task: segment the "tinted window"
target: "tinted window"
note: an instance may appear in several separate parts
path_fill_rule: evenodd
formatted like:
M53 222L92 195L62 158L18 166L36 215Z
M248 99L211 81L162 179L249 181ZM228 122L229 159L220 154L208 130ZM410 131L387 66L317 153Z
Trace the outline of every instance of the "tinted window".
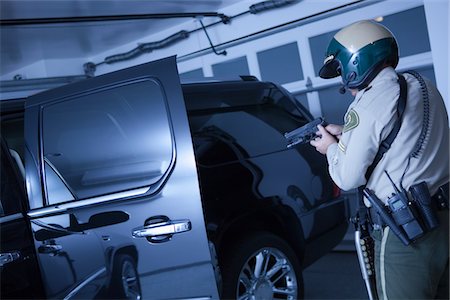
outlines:
M20 176L20 173L15 163L14 159L10 157L8 153L7 154L8 149L2 145L0 158L1 160L1 171L0 178L1 182L0 191L0 216L2 216L16 213L20 211L21 203L24 197L24 193L21 187L23 181L19 180Z
M206 140L218 140L240 145L242 153L235 157L251 157L276 151L284 150L286 146L286 141L284 133L303 125L306 121L302 108L294 104L292 99L287 97L277 89L247 89L243 86L235 86L234 88L228 87L222 87L215 92L210 92L206 95L193 92L185 93L185 99L187 104L189 120L194 137L202 139L196 142L204 145ZM229 158L222 152L221 157L217 156L213 159L209 158L210 162L220 163ZM197 154L205 149L197 150Z
M9 149L15 151L20 158L24 163L24 129L23 118L21 114L16 117L14 116L5 120L2 120L1 127L1 133L6 142Z
M297 93L299 94L294 94L296 101L298 102L307 109L309 110L309 104L307 96L305 93Z
M43 151L45 163L46 181L50 204L72 200L71 194L77 199L93 197L150 185L158 181L167 170L172 158L172 139L164 97L159 84L153 81L142 81L83 95L53 104L43 109ZM67 191L63 190L66 185Z
M303 76L302 67L300 59L298 47L296 42L288 44L263 51L257 53L260 71L262 80L269 81L281 84L302 80L303 80Z

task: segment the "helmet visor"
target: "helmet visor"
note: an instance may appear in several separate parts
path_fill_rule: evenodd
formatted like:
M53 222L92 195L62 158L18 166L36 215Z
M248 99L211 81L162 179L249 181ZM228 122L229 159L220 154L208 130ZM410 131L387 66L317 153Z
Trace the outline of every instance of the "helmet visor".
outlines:
M335 59L333 55L329 56L325 60L324 64L319 71L319 76L322 78L327 79L336 77L341 75L341 69L339 61Z

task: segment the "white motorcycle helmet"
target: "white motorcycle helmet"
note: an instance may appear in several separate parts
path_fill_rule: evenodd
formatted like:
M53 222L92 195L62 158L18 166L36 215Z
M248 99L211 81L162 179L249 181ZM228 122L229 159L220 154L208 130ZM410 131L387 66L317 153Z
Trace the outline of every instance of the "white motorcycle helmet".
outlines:
M365 88L380 71L384 66L389 65L395 68L399 61L398 46L395 37L387 28L380 24L369 20L365 20L357 22L345 27L335 34L328 47L324 64L318 73L321 78L333 78L341 75L345 88L356 89L360 90Z

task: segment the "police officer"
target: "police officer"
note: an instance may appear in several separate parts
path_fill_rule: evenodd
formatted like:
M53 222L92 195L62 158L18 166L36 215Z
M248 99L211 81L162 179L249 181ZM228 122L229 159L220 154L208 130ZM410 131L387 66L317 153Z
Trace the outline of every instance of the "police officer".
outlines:
M407 83L407 98L400 129L390 148L379 162L367 182L364 175L373 161L381 143L392 130L397 119L397 103L400 91L397 74L395 70L398 62L398 47L394 36L387 28L373 21L359 21L340 30L331 41L328 47L324 64L319 74L322 78L342 77L343 89L349 90L355 96L346 113L343 126L332 124L325 127L319 126L320 137L310 142L318 151L327 156L330 174L335 183L343 190L350 190L364 185L371 190L385 203L392 194L396 192L386 173L387 172L395 183L407 190L413 185L425 181L433 200L448 196L449 168L449 123L443 99L435 87L428 80L424 91L416 77L407 73L403 74ZM375 266L378 298L383 299L418 299L449 298L449 234L448 209L443 209L436 212L440 223L439 227L428 232L407 247L392 232L389 226L382 226L379 231L372 232L375 242ZM429 107L424 109L424 97L428 97ZM370 206L366 198L365 205Z

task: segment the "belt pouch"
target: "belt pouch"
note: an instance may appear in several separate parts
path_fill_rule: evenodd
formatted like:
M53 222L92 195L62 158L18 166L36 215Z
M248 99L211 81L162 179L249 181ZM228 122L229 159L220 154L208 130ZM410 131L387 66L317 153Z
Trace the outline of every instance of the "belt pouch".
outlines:
M425 182L421 182L410 187L410 191L412 198L415 203L422 218L422 220L427 230L431 230L439 226L439 221L437 217L436 210L436 205L433 201L426 183Z

